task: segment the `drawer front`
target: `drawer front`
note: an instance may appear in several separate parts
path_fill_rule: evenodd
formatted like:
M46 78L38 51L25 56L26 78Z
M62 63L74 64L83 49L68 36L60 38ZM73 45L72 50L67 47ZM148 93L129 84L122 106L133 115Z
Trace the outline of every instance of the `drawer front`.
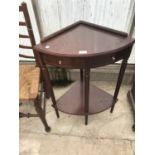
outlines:
M47 55L46 54L44 55L44 54L42 55L43 61L47 64L52 65L58 67L73 69L83 68L85 65L85 60L82 58L73 58L63 57L59 57Z
M123 59L127 56L128 56L128 53L127 53L123 51L115 53L112 54L99 56L93 57L86 62L88 62L87 66L89 66L91 68L99 67L102 66L115 63L116 62Z
M54 56L42 53L41 56L42 57L45 64L52 65L58 67L73 69L88 68L93 68L102 66L110 64L112 64L129 56L130 52L130 50L125 50L127 51L122 51L113 53L95 56L89 57L62 57Z

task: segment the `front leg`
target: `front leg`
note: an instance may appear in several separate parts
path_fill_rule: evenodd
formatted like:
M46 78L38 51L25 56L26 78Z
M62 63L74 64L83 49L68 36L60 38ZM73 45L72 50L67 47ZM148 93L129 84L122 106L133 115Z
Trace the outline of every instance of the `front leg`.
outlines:
M47 132L50 132L51 130L51 129L48 125L46 120L45 115L42 108L41 107L41 103L37 97L36 100L34 102L35 107L36 111L38 114L45 128L46 133Z
M88 123L88 119L89 107L89 86L90 74L90 70L91 69L87 68L85 69L84 70L84 95L85 109L85 125L89 124Z

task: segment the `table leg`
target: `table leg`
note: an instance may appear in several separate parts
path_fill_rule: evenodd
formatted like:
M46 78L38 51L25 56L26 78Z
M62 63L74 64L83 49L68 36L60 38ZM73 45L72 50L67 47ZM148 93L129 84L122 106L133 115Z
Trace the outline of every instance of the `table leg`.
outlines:
M88 68L87 67L84 71L84 96L85 110L85 125L89 124L88 123L88 119L89 107L89 87L90 73L90 69Z
M119 74L116 87L114 94L113 100L113 104L110 111L112 113L114 109L115 103L117 102L117 98L120 88L123 78L127 64L127 59L124 59L122 62Z
M49 74L47 68L45 66L42 68L43 72L43 73L45 77L45 82L49 93L50 91L51 95L51 99L53 103L54 108L58 119L59 117L59 113L57 107L54 93L53 88L51 84L50 77L49 79Z
M45 116L44 112L41 106L41 100L39 100L38 96L37 98L34 102L35 107L36 111L38 114L45 128L46 133L47 132L50 132L51 128L48 126Z
M83 81L83 69L80 69L80 79L82 83Z
M55 98L53 89L50 79L49 73L45 64L42 58L40 53L38 53L37 56L37 58L39 65L40 68L45 82L46 95L49 97L51 97L51 101L52 100L55 111L57 118L59 118L59 113L57 107Z
M45 81L43 75L43 71L41 69L41 74L40 78L41 84L41 92L43 89L46 93L46 98L49 99L50 97L50 95L47 89Z

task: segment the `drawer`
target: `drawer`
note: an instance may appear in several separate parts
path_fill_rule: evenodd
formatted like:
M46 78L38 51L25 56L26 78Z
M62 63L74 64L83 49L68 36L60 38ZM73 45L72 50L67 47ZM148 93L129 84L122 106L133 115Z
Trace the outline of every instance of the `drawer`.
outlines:
M89 66L91 68L99 67L102 66L115 63L116 62L125 58L123 57L126 57L126 53L122 52L117 52L119 53L115 53L106 55L102 55L90 58L91 59L87 60L88 64L86 65Z
M47 54L43 55L45 54L42 55L43 61L47 64L52 65L58 67L66 68L73 69L71 68L75 69L82 68L85 66L85 62L84 58L77 58L71 57L73 58L67 57L61 57L46 55Z
M84 57L67 57L55 56L42 53L41 56L42 57L45 64L53 65L53 66L65 68L72 69L89 68L93 68L102 66L110 64L112 64L129 56L130 52L129 49L127 52L127 50L125 51L121 51L113 53L111 53L100 55Z

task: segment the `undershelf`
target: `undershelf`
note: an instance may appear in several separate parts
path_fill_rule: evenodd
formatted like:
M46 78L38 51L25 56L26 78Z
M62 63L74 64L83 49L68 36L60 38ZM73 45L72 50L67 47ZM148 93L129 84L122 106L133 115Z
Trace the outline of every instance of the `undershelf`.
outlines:
M84 115L85 113L84 109L85 105L83 101L84 101L83 91L82 87L83 85L79 82L81 81L78 81L74 83L73 84L70 90L69 90L62 96L57 100L57 106L60 111L71 114L80 115ZM89 114L93 114L101 112L111 107L113 102L113 96L106 92L98 88L90 83L90 87L89 102Z

